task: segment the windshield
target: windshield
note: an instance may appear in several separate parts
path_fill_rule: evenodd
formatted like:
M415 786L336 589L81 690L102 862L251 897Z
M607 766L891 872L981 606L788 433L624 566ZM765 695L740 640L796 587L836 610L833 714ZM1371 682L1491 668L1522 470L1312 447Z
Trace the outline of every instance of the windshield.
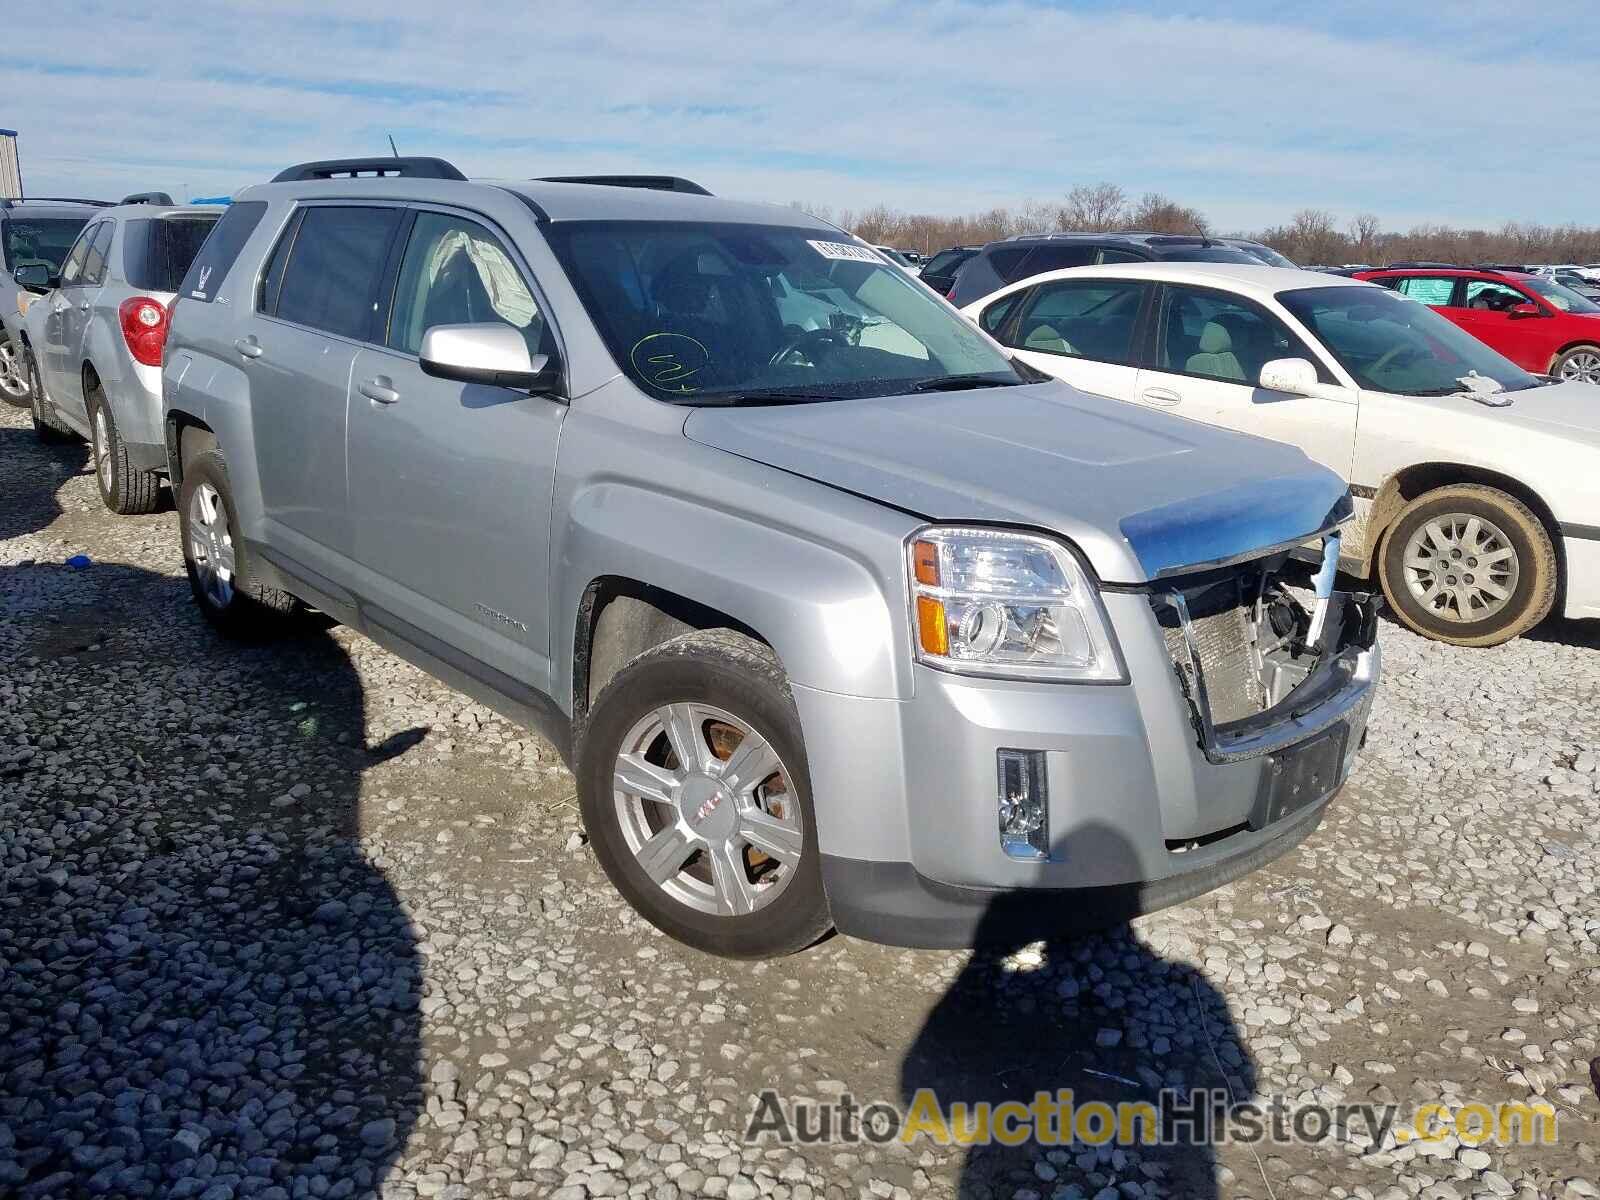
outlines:
M13 217L4 223L4 257L6 269L13 271L22 266L44 264L52 275L59 273L67 253L79 233L87 223L87 218L31 218Z
M563 222L549 226L548 239L617 363L649 396L686 404L828 400L965 386L1015 384L1029 381L996 346L920 284L871 249L816 229L706 222Z
M1563 284L1543 277L1530 276L1517 281L1526 289L1535 292L1558 310L1578 314L1591 314L1600 313L1600 306Z
M1472 372L1494 379L1510 391L1538 386L1540 381L1423 304L1376 286L1307 288L1278 293L1277 299L1317 337L1363 389L1406 395L1447 395L1464 390L1459 380Z

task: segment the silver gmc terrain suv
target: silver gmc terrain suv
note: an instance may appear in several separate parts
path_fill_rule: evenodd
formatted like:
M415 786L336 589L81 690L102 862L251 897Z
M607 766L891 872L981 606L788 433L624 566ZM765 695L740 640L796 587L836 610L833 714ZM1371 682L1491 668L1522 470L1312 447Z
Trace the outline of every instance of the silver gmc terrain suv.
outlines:
M1110 924L1210 889L1283 853L1314 829L1360 746L1379 667L1373 602L1334 591L1326 569L1305 602L1279 582L1289 554L1321 540L1329 563L1351 504L1342 481L1294 449L1089 396L1022 366L906 273L839 229L787 209L717 200L686 180L660 177L473 183L439 159L306 163L240 195L200 250L175 300L162 377L166 443L192 590L205 615L224 632L255 637L301 603L323 610L555 742L576 772L585 822L599 860L630 904L672 937L720 955L768 956L803 948L830 929L897 944L953 947L996 932L994 910L1046 933Z

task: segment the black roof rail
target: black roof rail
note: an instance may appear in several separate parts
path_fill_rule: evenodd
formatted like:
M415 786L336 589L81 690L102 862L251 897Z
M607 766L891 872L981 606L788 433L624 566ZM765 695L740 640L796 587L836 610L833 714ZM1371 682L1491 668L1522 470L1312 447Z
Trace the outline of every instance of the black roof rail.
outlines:
M713 195L709 190L694 182L680 177L661 175L592 175L588 176L542 177L535 181L544 182L570 183L669 191L708 196Z
M115 202L71 197L45 196L30 196L19 198L0 198L0 207L11 208L24 203L66 203L102 207L113 207Z
M151 191L131 194L125 197L119 202L123 205L147 205L172 206L174 201L170 194L158 191Z
M274 177L273 182L328 180L338 178L374 177L417 178L464 181L468 178L449 161L433 157L373 157L314 161L291 166Z

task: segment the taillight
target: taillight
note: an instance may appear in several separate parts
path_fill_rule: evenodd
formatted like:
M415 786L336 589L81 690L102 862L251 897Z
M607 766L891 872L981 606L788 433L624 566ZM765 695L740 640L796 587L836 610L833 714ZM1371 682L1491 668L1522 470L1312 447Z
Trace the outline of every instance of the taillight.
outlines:
M955 288L953 284L950 289L946 294L945 298L954 304L955 298Z
M130 352L138 363L149 366L161 367L163 350L169 327L169 313L163 304L148 297L131 297L119 305L119 318L123 335Z

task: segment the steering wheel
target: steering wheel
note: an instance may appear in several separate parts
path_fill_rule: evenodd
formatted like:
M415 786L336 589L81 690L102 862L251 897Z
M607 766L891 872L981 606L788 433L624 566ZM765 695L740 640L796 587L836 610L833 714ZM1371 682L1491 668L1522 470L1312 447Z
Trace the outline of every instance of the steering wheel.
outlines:
M806 352L809 358L812 347L819 348L826 346L835 349L845 345L844 340L836 330L828 328L807 331L792 339L771 356L768 366L776 366L789 355L799 352Z
M1369 373L1379 373L1401 355L1414 356L1417 352L1416 347L1404 343L1400 343L1388 350L1368 368Z

